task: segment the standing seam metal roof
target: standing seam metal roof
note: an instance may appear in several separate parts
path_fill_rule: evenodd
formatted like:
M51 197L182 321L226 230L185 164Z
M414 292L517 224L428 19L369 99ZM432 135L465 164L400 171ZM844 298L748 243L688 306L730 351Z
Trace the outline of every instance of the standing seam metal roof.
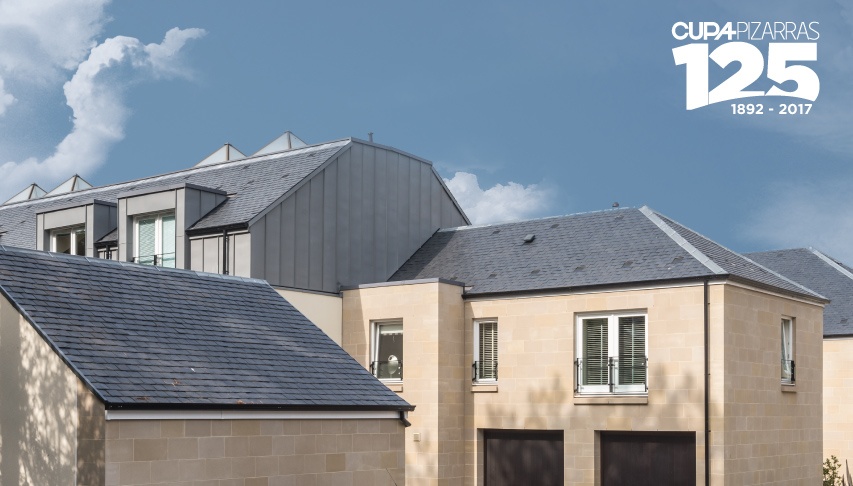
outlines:
M172 408L185 405L200 407L278 407L313 409L317 407L406 410L413 408L391 391L263 281L27 250L0 247L0 288L109 407Z

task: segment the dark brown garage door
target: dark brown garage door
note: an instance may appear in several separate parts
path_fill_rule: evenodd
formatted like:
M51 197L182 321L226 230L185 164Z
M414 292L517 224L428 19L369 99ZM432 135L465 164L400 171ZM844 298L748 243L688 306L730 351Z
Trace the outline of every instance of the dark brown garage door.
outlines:
M695 433L625 433L601 432L601 462L602 486L696 486L696 450Z
M562 486L564 474L563 445L563 431L495 430L485 430L484 435L485 456L484 460L485 478L485 486Z

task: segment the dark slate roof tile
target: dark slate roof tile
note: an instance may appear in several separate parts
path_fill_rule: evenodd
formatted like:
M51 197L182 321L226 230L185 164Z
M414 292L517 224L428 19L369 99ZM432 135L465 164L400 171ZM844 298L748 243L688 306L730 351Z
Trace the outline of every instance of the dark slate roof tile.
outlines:
M274 406L385 407L404 410L410 406L380 382L263 281L129 264L118 264L104 260L0 247L0 287L33 321L109 405L145 403L146 407L159 404L233 405L239 402Z
M0 239L0 244L24 248L32 248L35 242L36 226L36 213L90 202L94 199L115 203L120 193L166 187L186 183L224 191L229 194L228 199L206 215L190 229L209 229L245 223L261 212L337 153L350 140L343 140L298 149L278 154L267 155L219 164L192 168L171 173L128 182L104 186L53 196L0 206L0 232L5 232ZM118 240L112 233L103 237L99 242L110 242Z
M389 280L394 281L440 278L463 282L469 295L505 292L535 291L729 275L814 298L821 296L648 209L621 208L603 211L486 226L445 229L437 231ZM524 241L525 235L536 235L529 244Z
M849 267L817 250L801 248L800 249L778 250L745 254L751 259L807 287L815 290L832 301L824 308L824 336L853 336L853 272Z

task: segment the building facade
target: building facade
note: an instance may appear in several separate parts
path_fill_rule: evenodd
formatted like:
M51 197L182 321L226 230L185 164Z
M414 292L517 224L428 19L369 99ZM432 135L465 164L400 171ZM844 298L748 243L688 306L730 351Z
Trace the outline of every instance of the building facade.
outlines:
M402 397L418 406L406 435L407 484L623 484L627 477L635 484L707 484L811 484L821 480L822 424L820 417L822 384L822 297L644 207L483 227L440 231L388 281L344 290L343 347Z

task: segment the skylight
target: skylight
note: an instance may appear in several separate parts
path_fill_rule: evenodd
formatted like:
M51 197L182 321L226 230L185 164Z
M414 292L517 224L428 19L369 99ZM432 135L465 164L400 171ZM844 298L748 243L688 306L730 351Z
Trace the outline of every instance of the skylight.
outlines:
M47 194L41 187L34 183L32 183L23 190L2 204L6 204L40 198L41 197Z
M227 143L195 165L197 167L246 158L247 156L238 150L237 148L230 144Z
M288 131L283 134L257 151L254 155L258 155L279 152L307 146L305 142L289 131Z
M77 191L94 187L77 174L76 173L74 176L62 183L45 195L49 196Z

